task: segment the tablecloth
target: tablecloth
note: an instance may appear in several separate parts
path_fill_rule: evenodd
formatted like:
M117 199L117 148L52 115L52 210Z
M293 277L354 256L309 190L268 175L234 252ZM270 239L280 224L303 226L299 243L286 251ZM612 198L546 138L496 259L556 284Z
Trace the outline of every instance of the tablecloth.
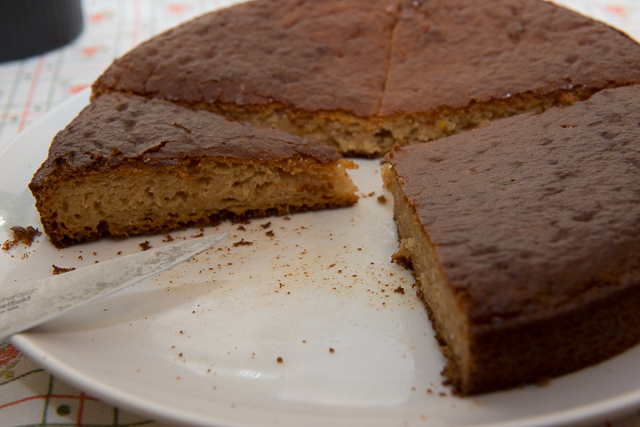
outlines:
M83 10L85 27L80 37L65 47L30 59L0 63L0 148L49 110L90 85L112 61L149 37L205 12L227 6L231 0L83 0ZM7 341L0 341L0 426L160 426L154 419L138 414L133 414L103 402L61 381L18 350ZM587 15L597 18L623 30L640 41L640 0L563 0L558 2ZM613 419L596 426L624 427L640 426L640 408L622 419Z

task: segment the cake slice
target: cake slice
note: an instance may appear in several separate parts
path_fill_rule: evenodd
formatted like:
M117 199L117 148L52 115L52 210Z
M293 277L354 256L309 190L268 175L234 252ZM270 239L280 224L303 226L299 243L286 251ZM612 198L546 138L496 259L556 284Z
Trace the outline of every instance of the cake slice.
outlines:
M194 226L215 224L226 218L248 218L353 205L357 201L356 190L346 171L356 165L343 159L335 149L319 143L272 130L267 130L228 119L207 111L194 111L166 101L118 93L104 95L87 106L52 142L47 159L35 174L29 186L34 196L44 230L54 245L60 247L105 237L122 238L131 235L153 233Z
M398 141L423 142L481 126L494 119L581 101L604 88L640 83L640 45L617 30L544 0L255 0L204 15L150 39L115 61L93 85L93 98L112 91L133 93L218 112L230 117L317 140L340 149L345 154L371 157L383 155Z
M640 342L640 217L640 86L605 90L574 106L498 120L487 127L424 144L395 148L387 157L389 164L382 175L394 198L394 212L401 241L396 260L411 264L448 363L444 373L459 394L466 395L498 390L560 375L594 364L617 354Z

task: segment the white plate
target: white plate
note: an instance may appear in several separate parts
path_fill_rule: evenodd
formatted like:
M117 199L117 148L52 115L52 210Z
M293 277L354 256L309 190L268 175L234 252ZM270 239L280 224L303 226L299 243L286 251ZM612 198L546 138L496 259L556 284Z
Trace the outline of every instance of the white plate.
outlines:
M543 387L534 386L471 398L456 398L441 383L442 358L422 304L416 297L409 272L389 261L398 244L390 195L383 204L379 160L363 161L352 175L363 196L356 207L258 220L243 225L228 223L202 230L207 235L227 231L231 236L219 247L175 269L11 339L16 346L62 379L108 402L155 419L187 425L367 425L475 426L480 425L547 426L599 421L631 411L640 404L640 347L600 365L559 379ZM44 157L51 139L87 102L87 91L48 114L0 151L0 242L9 238L9 226L40 225L27 184ZM43 235L31 248L20 246L0 253L0 286L9 287L17 283L50 275L54 264L59 267L79 267L140 250L139 244L147 239L153 247L165 244L166 236L137 237L122 241L102 241L56 251ZM170 234L175 238L185 238L200 233L199 228ZM404 294L393 291L402 286Z

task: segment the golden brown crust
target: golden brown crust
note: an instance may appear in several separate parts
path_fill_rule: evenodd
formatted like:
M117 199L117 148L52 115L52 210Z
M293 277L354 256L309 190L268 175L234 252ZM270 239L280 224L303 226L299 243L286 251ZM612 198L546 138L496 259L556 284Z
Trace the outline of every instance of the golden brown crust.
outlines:
M187 103L229 104L237 108L260 109L276 102L292 110L327 111L344 110L358 116L372 116L379 106L386 70L382 65L387 62L390 34L395 17L394 0L351 0L341 1L260 0L245 3L205 15L171 30L143 44L115 62L93 86L96 93L111 90L125 91Z
M640 82L640 46L628 37L610 27L548 2L536 0L503 0L497 1L459 0L404 0L394 34L390 67L383 104L379 114L384 117L400 114L426 112L446 107L453 109L464 108L472 103L482 104L523 96L548 97L557 92L571 92L578 90L589 93L614 85L623 85Z
M166 101L116 93L104 95L90 104L62 131L57 134L50 147L48 158L34 176L31 187L36 188L43 185L46 179L56 179L60 175L89 173L121 167L153 164L169 166L178 161L212 156L222 159L278 162L283 161L304 162L306 158L313 162L324 163L334 162L342 157L336 150L305 139L277 131L267 130L232 120L204 111L194 111Z
M469 321L469 344L476 366L469 383L457 384L463 393L481 392L506 386L511 381L533 381L532 375L557 375L600 360L640 341L640 323L627 322L633 311L623 311L628 299L636 303L640 297L640 193L636 190L640 177L640 152L636 135L640 120L639 85L600 92L589 100L571 107L496 121L488 127L426 144L395 149L388 157L402 190L432 242L449 287ZM601 348L594 350L590 340L600 340Z

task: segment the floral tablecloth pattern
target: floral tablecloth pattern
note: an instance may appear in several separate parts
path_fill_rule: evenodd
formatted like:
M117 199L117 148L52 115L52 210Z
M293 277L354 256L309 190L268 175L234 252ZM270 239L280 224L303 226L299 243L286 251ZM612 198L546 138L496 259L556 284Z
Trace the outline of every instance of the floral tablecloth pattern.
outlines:
M0 148L49 110L90 85L112 61L149 37L208 11L227 6L232 0L83 0L85 27L80 37L66 47L29 59L0 63ZM18 350L9 341L0 341L0 427L33 426L161 426L155 420L114 407L64 383ZM623 30L640 41L640 0L559 0L558 2L587 15L595 17ZM640 408L623 419L610 420L597 426L623 427L640 426Z

